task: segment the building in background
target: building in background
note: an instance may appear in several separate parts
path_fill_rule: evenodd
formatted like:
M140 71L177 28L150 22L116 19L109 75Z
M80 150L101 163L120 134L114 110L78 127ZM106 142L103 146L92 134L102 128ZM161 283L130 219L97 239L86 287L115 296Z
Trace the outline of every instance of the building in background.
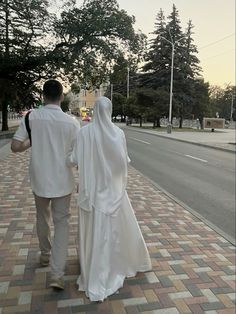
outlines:
M86 108L89 110L88 111L92 109L94 105L94 103L97 97L102 96L105 94L107 88L107 84L102 84L99 89L91 90L93 89L88 90L84 89L81 89L79 94L75 94L70 91L68 94L68 95L70 99L70 105L69 105L71 112L76 113L80 113L80 108Z

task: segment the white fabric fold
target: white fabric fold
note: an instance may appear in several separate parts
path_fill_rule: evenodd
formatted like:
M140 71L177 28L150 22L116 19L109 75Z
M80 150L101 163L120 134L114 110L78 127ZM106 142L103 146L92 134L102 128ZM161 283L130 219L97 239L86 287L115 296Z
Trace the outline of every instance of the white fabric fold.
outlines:
M108 215L116 215L120 207L127 183L127 164L129 160L127 153L125 136L122 130L116 126L111 122L112 106L111 101L105 97L99 97L95 103L94 108L94 121L90 124L85 126L80 130L72 153L69 158L70 163L79 165L79 187L78 206L84 210L89 211L93 208L102 212Z
M122 130L115 126L111 121L111 103L109 99L102 97L96 101L94 109L94 122L82 128L79 132L72 152L67 160L68 165L79 165L79 194L78 198L79 214L79 244L81 273L77 281L78 289L85 292L87 297L92 301L102 301L122 287L126 277L135 276L138 271L142 272L151 270L152 265L146 245L137 221L126 191L127 177L127 167L129 159L127 152L125 136Z

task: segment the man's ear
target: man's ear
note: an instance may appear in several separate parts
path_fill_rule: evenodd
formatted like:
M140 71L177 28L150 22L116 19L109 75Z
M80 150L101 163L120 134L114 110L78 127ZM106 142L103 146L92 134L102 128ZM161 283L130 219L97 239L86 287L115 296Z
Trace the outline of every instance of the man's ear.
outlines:
M64 94L62 94L60 98L61 103L64 99Z

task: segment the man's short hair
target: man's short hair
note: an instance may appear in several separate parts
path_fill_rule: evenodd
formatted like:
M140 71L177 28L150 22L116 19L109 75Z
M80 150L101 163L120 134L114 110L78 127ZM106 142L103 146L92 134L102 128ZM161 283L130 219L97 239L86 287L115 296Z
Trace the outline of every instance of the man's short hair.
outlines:
M46 99L50 101L56 101L60 100L60 98L63 93L63 88L62 84L58 81L54 79L49 79L51 80L46 81L43 86L43 93Z

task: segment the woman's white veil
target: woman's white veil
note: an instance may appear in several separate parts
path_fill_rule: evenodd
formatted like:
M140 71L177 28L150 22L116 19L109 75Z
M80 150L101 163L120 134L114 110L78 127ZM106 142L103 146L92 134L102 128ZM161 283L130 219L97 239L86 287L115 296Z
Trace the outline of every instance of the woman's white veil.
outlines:
M96 101L94 107L94 120L91 124L84 127L80 130L78 135L77 150L79 173L79 193L78 204L80 208L89 211L93 209L98 210L108 215L114 215L119 210L126 186L127 182L127 162L128 158L127 154L125 137L123 131L111 122L112 108L112 103L107 97L99 97Z

